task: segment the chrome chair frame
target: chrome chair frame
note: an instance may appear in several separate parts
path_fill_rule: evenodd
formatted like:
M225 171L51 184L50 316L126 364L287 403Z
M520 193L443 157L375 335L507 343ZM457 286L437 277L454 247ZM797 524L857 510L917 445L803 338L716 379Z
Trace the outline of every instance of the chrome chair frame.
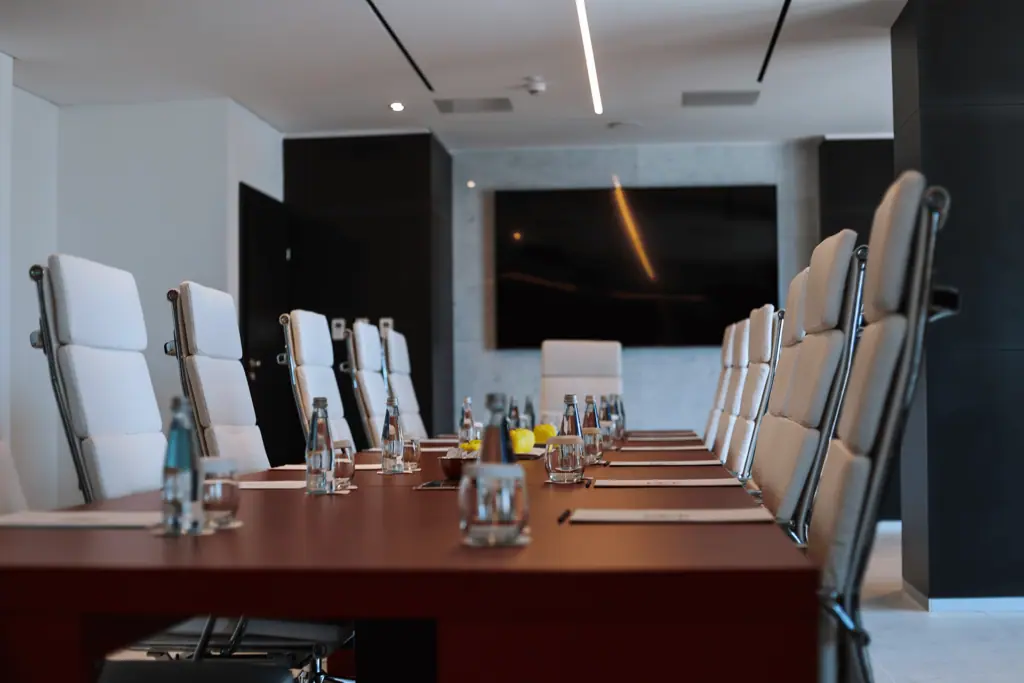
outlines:
M381 343L381 366L385 389L388 396L392 395L390 380L390 369L388 365L388 336L385 331L394 330L394 319L386 316L379 319L378 327Z
M344 331L343 335L345 340L348 359L340 364L340 370L349 375L358 408L361 421L368 446L372 448L374 444L374 429L371 423L371 418L359 385L357 374L358 370L358 357L354 339L354 327L348 327L342 319ZM353 322L369 322L369 318L358 318Z
M308 439L308 422L302 402L297 380L297 365L294 353L294 340L290 314L286 313L279 316L279 322L283 329L285 344L285 351L277 356L277 362L281 365L285 365L288 370L290 383L303 434L304 441ZM342 320L343 332L347 331Z
M174 325L173 339L164 344L164 354L176 358L179 371L179 377L183 394L189 401L193 419L193 426L196 432L200 446L202 457L210 457L211 453L205 432L201 424L198 406L194 398L195 393L187 373L185 361L188 345L188 335L184 320L180 291L176 287L167 291L166 296L172 307L172 317Z
M829 445L838 421L846 390L862 322L864 277L868 255L868 246L862 245L854 250L851 259L839 329L845 332L846 336L836 375L830 388L823 414L818 441L812 463L805 480L794 516L784 527L793 540L802 546L806 546L813 505Z
M36 285L39 313L39 329L30 333L30 343L32 347L43 351L46 357L50 379L66 439L68 443L80 490L86 505L95 502L96 498L93 480L83 453L81 442L75 433L66 386L56 356L58 345L56 333L54 304L49 269L44 266L37 264L30 267L29 275Z
M745 456L743 469L737 475L740 482L745 483L750 480L754 454L761 424L767 409L781 350L782 338L782 332L785 316L785 309L779 309L773 316L771 351L769 366L769 374L755 417L754 430Z
M908 275L909 289L905 295L908 326L894 380L887 397L876 442L869 455L872 465L867 488L863 498L851 556L851 569L844 584L823 591L820 598L823 609L839 624L845 637L840 644L849 655L846 672L850 681L873 683L873 674L867 650L871 638L861 622L860 593L875 539L881 501L888 482L895 456L900 450L903 435L919 377L924 351L925 332L928 324L958 314L960 305L959 293L956 289L933 285L934 255L938 234L948 218L950 196L944 188L933 186L924 191L913 241L913 263Z

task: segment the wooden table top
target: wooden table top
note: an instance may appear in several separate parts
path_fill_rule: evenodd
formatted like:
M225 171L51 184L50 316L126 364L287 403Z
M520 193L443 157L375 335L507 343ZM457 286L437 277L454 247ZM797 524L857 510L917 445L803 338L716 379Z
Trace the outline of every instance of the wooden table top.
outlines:
M685 489L613 489L547 485L542 461L524 461L528 482L531 542L520 548L470 549L460 543L457 495L454 491L413 491L414 484L442 477L435 455L424 454L422 473L387 477L366 471L357 472L358 490L344 496L310 497L301 490L242 491L241 528L199 538L161 538L141 530L56 530L0 529L0 610L37 609L44 603L74 600L76 612L190 614L211 611L295 617L341 616L412 617L473 608L452 598L469 588L491 586L482 582L499 580L510 612L565 609L561 602L527 598L569 579L575 590L591 589L603 595L600 609L635 613L638 601L649 601L652 609L707 600L707 591L715 591L722 609L745 609L750 590L756 585L762 610L793 591L812 595L817 585L817 570L774 524L575 525L557 522L564 510L583 507L632 508L737 508L757 505L741 487ZM589 467L587 475L597 478L703 478L728 476L722 467ZM158 510L159 494L152 492L92 505L93 509ZM611 453L609 459L673 460L714 458L707 451ZM272 471L252 475L253 479L301 478L299 471ZM602 589L611 580L629 582L629 591Z

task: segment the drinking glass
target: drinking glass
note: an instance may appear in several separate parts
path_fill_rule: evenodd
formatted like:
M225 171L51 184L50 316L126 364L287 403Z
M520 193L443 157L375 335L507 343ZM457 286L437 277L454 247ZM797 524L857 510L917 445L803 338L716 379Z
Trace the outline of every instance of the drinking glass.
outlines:
M583 438L578 435L563 435L549 438L545 447L545 467L548 473L549 481L556 484L575 484L583 481L586 458Z
M518 545L528 540L523 533L529 518L529 511L524 472L520 464L481 463L464 465L459 490L460 526L465 544L478 547Z
M603 421L601 425L603 440L603 448L609 450L616 450L618 447L617 439L618 429L618 416L613 414L610 418Z
M404 469L406 473L412 473L419 472L420 468L419 464L421 456L420 440L416 439L407 439L404 444Z
M585 427L583 430L583 437L585 456L585 466L594 465L601 461L603 456L603 447L602 430L597 427Z
M347 490L351 487L353 478L355 473L355 449L351 441L347 440L334 441L334 492Z
M220 457L203 458L203 502L207 527L215 530L239 528L242 524L236 517L240 502L237 466L233 460Z

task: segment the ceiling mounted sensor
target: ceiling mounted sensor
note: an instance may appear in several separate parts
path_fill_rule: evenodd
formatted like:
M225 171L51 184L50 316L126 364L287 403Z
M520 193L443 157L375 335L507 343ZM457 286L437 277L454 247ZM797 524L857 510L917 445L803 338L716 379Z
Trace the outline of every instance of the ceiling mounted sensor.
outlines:
M746 91L742 90L734 91L694 91L682 93L682 107L721 107L752 106L756 104L759 98L760 92L755 90Z
M440 114L475 114L511 112L513 108L511 99L503 97L493 98L472 98L438 99L433 100Z

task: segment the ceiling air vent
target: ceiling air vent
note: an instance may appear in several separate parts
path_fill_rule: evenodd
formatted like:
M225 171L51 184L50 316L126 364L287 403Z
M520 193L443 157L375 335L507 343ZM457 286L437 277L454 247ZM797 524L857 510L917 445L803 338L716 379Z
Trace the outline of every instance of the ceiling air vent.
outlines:
M740 106L751 106L757 103L760 94L759 91L694 91L682 93L682 107L717 107Z
M496 98L470 98L448 99L435 99L434 102L439 112L443 114L473 114L509 112L513 110L510 98L498 97Z

